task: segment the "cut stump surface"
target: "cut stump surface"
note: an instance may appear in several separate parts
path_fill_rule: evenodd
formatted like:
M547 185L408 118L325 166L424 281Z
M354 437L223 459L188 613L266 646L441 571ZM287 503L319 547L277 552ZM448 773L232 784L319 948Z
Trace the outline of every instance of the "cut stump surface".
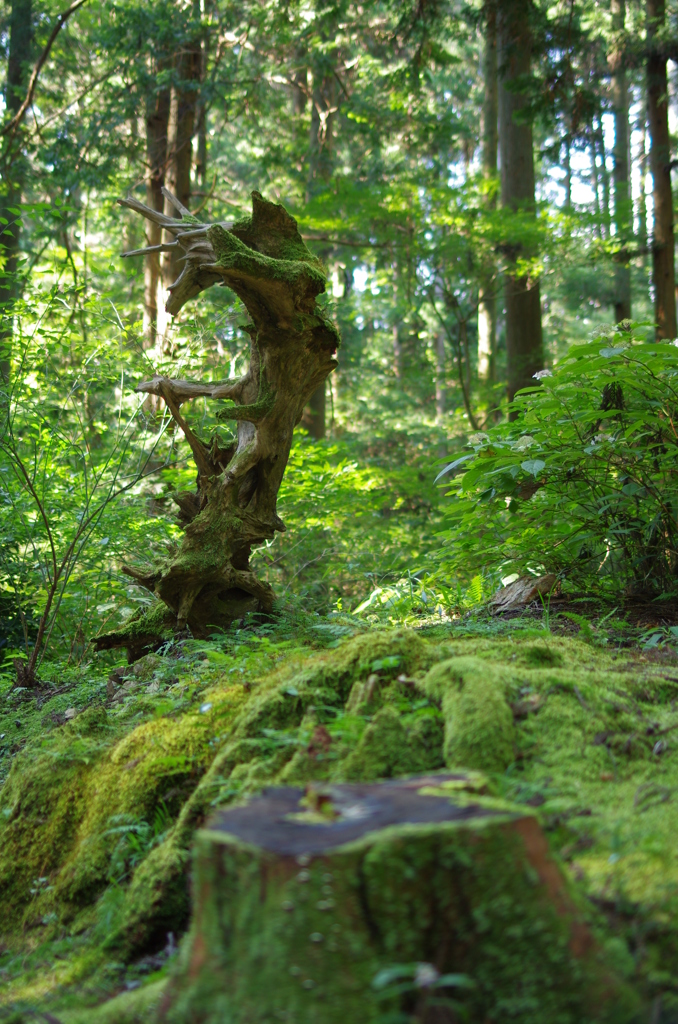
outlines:
M159 1016L169 1024L270 1024L276 1020L299 1024L378 1024L388 1013L405 1014L397 1019L443 1024L457 1020L572 1023L631 1019L632 1003L624 998L621 984L606 967L535 818L521 809L483 795L478 773L447 773L377 784L271 789L242 806L219 812L198 837L194 856L194 918Z

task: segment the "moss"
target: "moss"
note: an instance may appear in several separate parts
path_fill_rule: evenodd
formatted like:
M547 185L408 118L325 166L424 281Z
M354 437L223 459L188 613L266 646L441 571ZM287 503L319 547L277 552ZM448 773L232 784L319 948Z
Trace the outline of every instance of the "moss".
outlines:
M490 771L504 771L515 758L513 716L505 697L506 683L504 673L475 658L454 658L434 666L425 678L425 686L432 695L441 699L445 725L444 757L447 766L461 766Z
M168 1008L160 1018L170 1024L231 1022L253 1024L289 1019L301 1024L338 1024L348 1019L370 1024L415 1008L397 994L379 1000L371 982L384 967L424 962L471 978L474 987L454 991L470 1021L519 1021L523 1024L601 1024L602 1020L631 1021L639 1002L596 957L594 950L572 942L577 913L564 889L548 891L548 854L533 844L534 829L514 827L515 816L508 814L455 824L393 826L368 832L363 838L316 856L301 872L293 857L274 857L221 832L207 831L198 836L195 868L196 916L167 992Z
M48 714L85 703L67 693L56 697L36 716L50 721L16 756L4 787L0 820L0 898L3 906L2 941L14 949L51 929L96 927L96 956L122 960L164 943L167 930L177 932L188 913L187 861L195 833L216 806L268 785L408 774L441 766L443 760L489 769L499 795L538 807L553 846L570 866L578 887L604 907L631 908L598 922L608 938L619 938L628 950L634 928L645 936L635 967L642 977L672 974L678 970L678 855L675 844L678 773L674 731L663 734L663 753L653 753L658 731L674 725L672 669L564 639L476 639L432 644L411 630L377 630L308 657L294 653L265 675L247 670L242 675L245 687L226 674L200 693L213 709L202 715L188 694L182 706L159 693L109 710L92 706L66 725L54 726ZM110 885L111 856L117 839L109 834L112 815L151 824L162 801L170 816L168 831L115 888ZM154 655L139 667L144 676L172 676L182 662ZM352 700L376 674L378 682L370 702ZM105 929L103 902L116 890L116 909ZM103 954L99 945L104 934L116 951ZM6 720L13 731L17 709ZM313 739L317 728L326 745Z
M442 722L432 717L417 720L411 729L407 730L402 719L392 707L387 706L377 713L358 743L337 769L338 778L348 781L366 781L422 772L442 767Z
M159 1007L167 984L167 979L163 978L132 991L123 993L109 1000L99 1007L90 1007L83 1011L61 1013L62 1024L147 1024L152 1019Z
M130 661L138 658L148 649L172 638L176 623L176 615L164 604L158 601L150 610L136 613L119 629L94 637L93 641L99 651L113 647L127 646L131 655Z
M213 225L208 231L208 236L217 257L216 261L220 268L267 281L280 281L292 286L300 284L303 278L316 294L323 292L325 285L325 276L322 270L312 261L284 258L273 258L262 254L252 249L231 232L225 230L219 225Z

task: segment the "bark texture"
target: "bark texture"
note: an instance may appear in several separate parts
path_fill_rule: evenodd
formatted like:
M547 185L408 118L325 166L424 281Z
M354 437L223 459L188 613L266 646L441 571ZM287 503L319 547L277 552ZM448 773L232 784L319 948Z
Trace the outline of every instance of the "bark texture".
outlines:
M483 122L482 139L482 165L484 177L489 181L497 176L498 134L498 87L497 64L497 9L496 0L487 0L485 11L485 29L483 58L484 72ZM478 376L480 380L491 381L495 380L496 334L496 288L494 267L484 268L479 290L478 319ZM494 196L489 200L494 207Z
M620 247L615 268L615 288L614 315L616 323L631 318L631 277L627 254L633 223L629 170L629 96L625 64L625 23L626 9L625 0L611 0L613 42L607 62L611 72L611 94L615 129L613 178L614 182L614 214L616 234Z
M193 5L195 28L175 58L173 81L170 94L167 141L166 179L168 192L177 198L182 206L188 208L191 197L191 172L193 156L193 138L196 128L196 119L202 72L202 51L199 21L199 4L194 0ZM169 288L181 273L183 253L179 247L166 251L162 265L162 273L165 286ZM171 199L166 200L164 213L170 218L175 211ZM166 237L171 241L171 231Z
M22 151L22 132L20 126L16 133L10 134L7 149L3 154L0 176L3 180L3 193L0 202L0 242L2 249L3 264L0 276L0 314L3 314L4 323L0 325L0 381L7 383L10 377L13 332L12 323L12 308L19 292L18 276L21 221L16 209L21 202L26 173L26 160ZM32 0L12 0L9 31L9 49L5 95L6 110L10 116L18 114L25 97L29 75L29 67L33 38L33 21Z
M517 1020L538 1019L525 1010L539 1007L541 1021L575 1022L608 1019L598 1014L619 1001L619 984L600 962L591 935L576 910L535 818L466 791L474 786L466 772L365 785L272 789L248 804L218 814L198 838L194 863L194 910L192 926L158 1016L168 1024L269 1024L276 1020L307 1024L372 1024L389 1019L435 1024L505 1019L507 1005ZM379 995L373 984L380 971L399 965L417 966L409 987L396 977L395 992ZM471 979L473 988L435 983L442 976L463 973ZM455 1000L466 1012L455 1012Z
M533 212L535 203L535 182L532 128L526 116L527 97L521 87L531 70L531 53L532 43L529 0L499 0L497 18L499 61L499 130L501 157L501 197L503 207L516 211ZM511 400L519 389L534 385L533 375L543 367L543 351L539 280L508 271L506 275L506 334L508 393ZM510 248L509 257L514 266L519 258L528 258L532 255L519 240Z
M668 121L668 94L667 59L660 46L658 37L664 28L665 18L665 0L647 0L647 33L649 48L647 75L648 117L651 141L650 163L653 180L654 228L652 251L656 333L657 340L676 337L676 318L673 209L672 205L670 139Z
M198 471L198 490L174 496L187 531L178 551L160 565L143 570L125 567L127 573L155 594L163 604L118 631L96 638L97 649L125 646L132 659L171 632L189 627L194 635L204 635L213 626L225 626L249 611L271 611L274 595L269 585L259 580L249 568L250 549L285 528L276 511L277 494L288 459L294 429L309 398L337 364L334 355L339 343L338 331L315 302L326 285L322 266L304 245L294 220L281 205L273 204L254 191L252 217L232 225L198 223L175 198L171 199L181 218L169 218L132 199L120 201L175 236L172 246L184 255L183 271L171 287L166 309L174 316L187 301L216 282L230 286L246 306L252 320L244 328L251 337L250 368L242 378L214 384L155 377L136 389L163 398L190 445ZM196 437L180 412L182 403L200 395L223 402L217 418L237 423L237 440L223 448L215 436L209 442ZM125 255L146 255L147 249Z
M159 214L163 212L165 202L163 192L167 159L167 152L170 94L169 89L158 89L147 97L145 118L147 174L147 205ZM147 348L153 347L156 341L159 293L161 276L160 269L160 251L156 248L162 241L162 229L159 223L150 220L147 227L147 242L152 251L146 254L144 265L144 341Z

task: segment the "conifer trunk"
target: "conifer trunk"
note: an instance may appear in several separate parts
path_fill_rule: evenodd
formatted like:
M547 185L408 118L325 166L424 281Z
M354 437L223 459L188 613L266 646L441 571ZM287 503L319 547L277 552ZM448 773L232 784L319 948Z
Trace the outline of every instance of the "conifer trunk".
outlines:
M184 207L189 208L191 196L192 142L196 127L196 118L202 69L202 53L200 37L197 28L183 45L175 60L174 77L171 89L168 122L166 182L168 190ZM170 252L163 261L162 270L164 285L168 288L179 276L182 270L181 253L175 249ZM169 217L173 216L175 209L170 201L166 200L164 213ZM200 5L194 0L194 16L199 17Z
M337 84L333 72L323 61L323 66L317 65L312 71L311 115L309 143L309 167L307 191L308 201L327 184L331 178L333 161L333 142L334 118L337 102L336 90ZM311 397L303 417L303 423L313 438L322 439L326 433L326 398L325 381ZM296 103L305 107L305 99L297 88Z
M535 214L535 180L532 129L523 114L527 101L525 94L519 91L520 81L530 73L532 41L529 0L499 0L497 19L499 62L499 139L501 158L501 197L504 208ZM519 389L534 385L533 375L543 367L543 351L539 280L517 274L510 269L506 276L506 336L508 391L510 401ZM534 255L518 240L509 249L509 262L514 267L519 257L526 258Z
M598 153L601 159L601 176L603 196L602 223L602 238L609 238L610 212L610 178L607 166L607 156L602 121L602 117L599 113L595 130L595 139L597 146Z
M14 134L10 136L2 155L1 175L3 192L0 201L0 240L3 264L0 279L0 371L0 382L6 383L10 380L13 332L12 315L19 288L16 274L19 266L21 219L14 211L21 204L26 174L26 161L22 151L22 130L20 125ZM32 0L12 0L9 30L9 51L5 92L5 104L10 117L18 112L26 93L33 37Z
M674 256L674 234L670 160L670 140L668 122L668 94L667 61L657 38L665 24L665 0L647 0L647 32L649 51L647 74L648 115L651 143L650 150L650 166L653 179L654 227L652 251L656 333L657 340L676 338L676 310Z
M436 351L436 389L435 393L436 401L436 424L441 427L444 423L446 407L446 389L445 385L446 375L446 353L444 333L440 329L436 335L435 339Z
M337 364L333 357L339 343L338 331L315 301L325 287L325 275L319 260L309 252L298 233L296 221L281 207L252 192L253 216L233 225L201 223L165 189L165 197L182 216L171 219L130 198L120 202L166 230L176 240L161 247L184 256L180 277L172 284L166 312L175 316L186 302L216 282L228 285L244 303L252 320L242 328L250 335L250 367L242 378L214 384L155 377L136 390L161 397L189 443L198 471L198 490L175 495L185 533L182 543L159 564L145 568L124 567L124 571L160 599L150 612L127 623L121 630L95 638L98 649L126 647L131 660L187 626L195 636L205 636L250 612L271 612L274 596L270 586L257 578L248 565L251 549L285 528L276 511L277 494L287 463L295 425L300 421L305 404ZM237 423L237 436L231 444L221 445L216 435L206 441L196 435L180 411L183 403L200 396L223 402L217 418ZM148 255L147 248L126 255Z
M496 0L487 0L485 8L484 44L483 57L484 83L482 146L482 170L486 180L494 179L497 174L498 124L497 30L497 11ZM496 370L496 290L494 267L484 267L479 288L478 321L478 376L480 380L494 382ZM489 202L494 207L494 196Z
M147 175L146 192L148 207L159 213L163 212L165 202L162 190L165 184L170 96L169 89L157 89L146 98L146 145ZM156 341L160 282L160 252L154 251L147 254L144 261L144 342L146 348L152 348ZM162 229L157 223L149 222L147 229L148 246L158 246L162 240Z
M614 214L616 234L620 244L620 249L615 267L615 288L614 315L616 323L631 318L631 277L627 254L628 243L632 232L632 209L630 191L629 146L629 98L625 64L625 0L611 0L613 41L608 60L611 76L611 94L614 116L615 137L614 148Z

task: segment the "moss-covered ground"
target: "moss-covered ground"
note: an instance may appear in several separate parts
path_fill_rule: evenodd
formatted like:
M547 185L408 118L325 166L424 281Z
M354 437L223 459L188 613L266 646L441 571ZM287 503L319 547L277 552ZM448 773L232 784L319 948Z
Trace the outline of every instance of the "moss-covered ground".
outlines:
M678 659L669 648L644 652L636 647L596 646L602 634L558 635L556 622L461 628L453 623L419 629L369 628L339 618L307 631L304 644L247 628L214 643L184 642L108 677L111 669L94 664L50 681L37 694L5 687L0 700L0 1019L33 1020L35 1011L47 1012L63 1023L149 1021L189 915L188 868L192 836L213 810L268 785L318 779L373 780L457 765L488 774L497 795L535 809L609 956L662 1024L678 1019Z

